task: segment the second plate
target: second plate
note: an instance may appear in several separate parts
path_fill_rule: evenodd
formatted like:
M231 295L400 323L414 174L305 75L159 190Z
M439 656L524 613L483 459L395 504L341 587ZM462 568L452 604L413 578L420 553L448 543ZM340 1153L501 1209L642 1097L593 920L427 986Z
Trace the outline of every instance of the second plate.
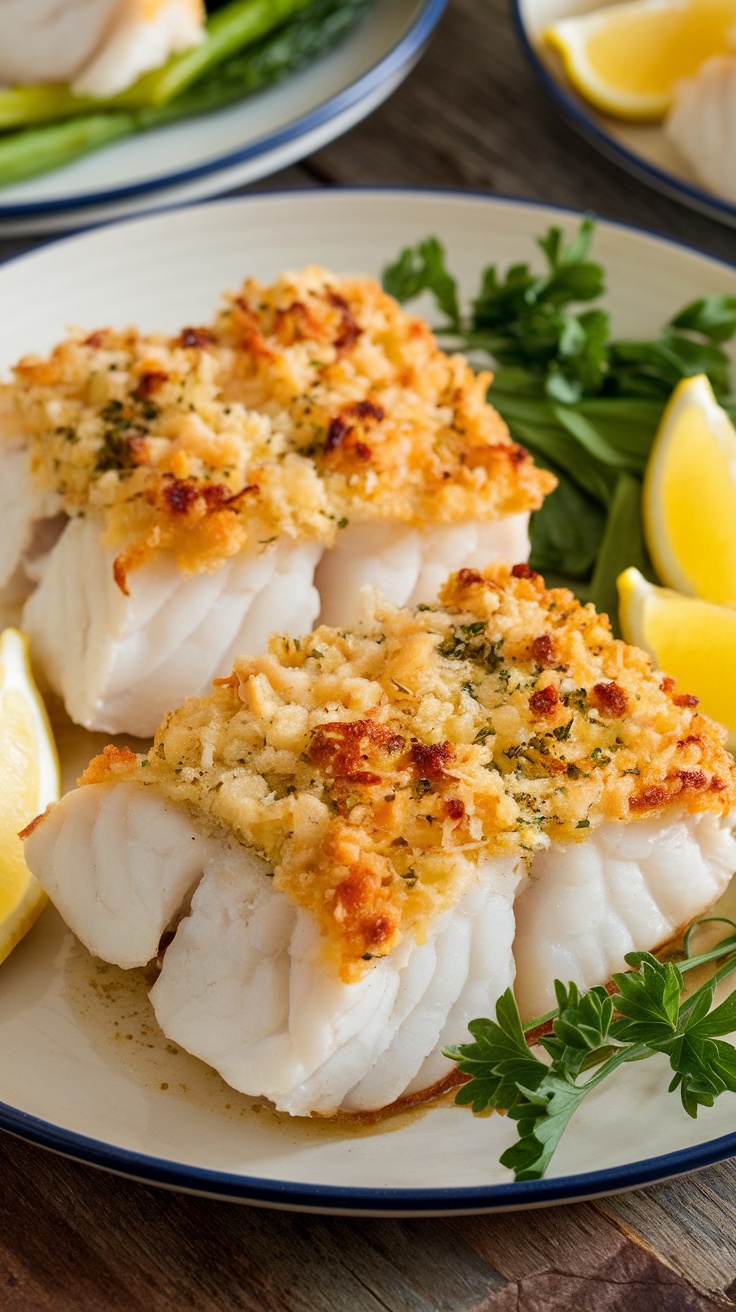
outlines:
M57 231L80 227L209 197L257 180L296 162L353 127L392 93L419 58L445 8L448 0L376 0L360 24L333 52L271 88L223 110L185 120L112 145L64 167L0 191L0 236Z
M736 226L736 206L704 190L687 168L659 125L633 124L607 117L585 102L575 91L567 78L561 61L555 52L545 47L541 34L551 23L602 8L617 0L511 0L511 6L524 51L536 75L568 121L598 149L649 185L690 207L731 226Z

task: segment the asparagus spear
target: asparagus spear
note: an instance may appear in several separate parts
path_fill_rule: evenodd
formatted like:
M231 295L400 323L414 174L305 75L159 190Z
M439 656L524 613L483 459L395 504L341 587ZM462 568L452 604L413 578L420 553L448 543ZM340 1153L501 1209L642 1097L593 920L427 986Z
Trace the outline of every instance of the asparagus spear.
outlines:
M11 184L47 171L136 131L136 117L132 114L102 114L89 115L36 129L29 129L0 138L0 186Z
M162 106L170 102L229 57L258 41L309 4L312 0L234 0L208 18L205 27L205 38L199 45L172 57L161 67L144 75L122 93L105 100L75 95L67 84L47 84L35 86L21 86L0 92L0 130L17 129L36 123L56 121L74 116L89 115L109 110L135 110Z
M97 109L106 107L106 102L74 95L68 85L58 84L25 85L0 90L0 131L22 128L35 123L50 122L92 112Z
M221 108L271 84L286 74L295 71L336 45L369 6L372 0L312 0L311 4L277 31L249 49L226 60L182 95L167 104L136 110L89 114L61 123L26 129L0 137L0 186L12 184L68 163L82 155L116 140L184 118Z
M117 105L135 108L157 107L167 104L228 58L257 41L282 24L299 10L310 4L312 0L234 0L231 4L211 15L206 24L206 38L201 44L173 57L160 68L144 75L135 85L116 97Z

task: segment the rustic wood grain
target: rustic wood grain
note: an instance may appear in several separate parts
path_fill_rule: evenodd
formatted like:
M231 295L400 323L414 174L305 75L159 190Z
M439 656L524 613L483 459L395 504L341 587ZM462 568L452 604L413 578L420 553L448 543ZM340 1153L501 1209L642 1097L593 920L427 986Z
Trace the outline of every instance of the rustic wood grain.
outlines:
M560 1207L492 1217L458 1218L447 1223L461 1231L466 1241L516 1287L519 1312L555 1312L575 1307L576 1312L629 1312L636 1307L644 1309L665 1309L669 1312L693 1312L724 1305L716 1298L697 1292L641 1241L632 1228L627 1234L610 1225L608 1219L589 1205ZM641 1199L649 1199L650 1193L636 1195Z
M439 185L532 198L569 206L638 225L693 244L731 261L736 260L736 232L693 212L637 182L615 164L608 161L562 120L526 63L510 19L508 0L451 0L432 43L416 69L393 97L362 124L312 157L310 164L325 181L347 183Z
M655 1190L631 1193L599 1202L596 1206L601 1213L612 1220L626 1233L634 1235L700 1290L732 1298L736 1279L736 1162L727 1162L707 1170L691 1174L661 1185Z
M157 1190L90 1170L6 1137L0 1168L0 1272L7 1272L5 1287L16 1301L8 1303L0 1286L0 1308L53 1308L63 1312L83 1312L98 1307L145 1312L192 1307L205 1312L234 1308L250 1312L377 1312L477 1312L487 1306L504 1310L504 1304L488 1300L507 1290L507 1281L445 1221L373 1221L291 1215L220 1203Z
M484 1217L411 1220L373 1220L290 1215L157 1190L72 1163L5 1136L0 1161L0 1308L12 1312L171 1312L191 1308L201 1312L475 1312L626 1312L635 1307L651 1312L700 1312L734 1305L716 1266L700 1270L713 1292L698 1293L684 1268L685 1243L696 1260L700 1232L689 1194L682 1197L678 1262L662 1260L657 1214L670 1209L676 1237L679 1217L668 1185L594 1206L588 1204ZM636 1205L622 1231L606 1210L630 1202ZM703 1192L721 1169L698 1175Z
M0 1140L0 1312L259 1312L563 1312L696 1312L736 1307L736 1164L728 1163L653 1188L588 1204L483 1217L397 1221L289 1215L161 1191L69 1162L5 1135ZM736 259L736 233L645 189L595 152L559 119L523 61L504 0L451 0L434 42L404 86L368 120L309 160L244 191L342 183L380 183L459 187L553 201L654 229L731 260ZM0 259L39 244L31 237L0 242Z

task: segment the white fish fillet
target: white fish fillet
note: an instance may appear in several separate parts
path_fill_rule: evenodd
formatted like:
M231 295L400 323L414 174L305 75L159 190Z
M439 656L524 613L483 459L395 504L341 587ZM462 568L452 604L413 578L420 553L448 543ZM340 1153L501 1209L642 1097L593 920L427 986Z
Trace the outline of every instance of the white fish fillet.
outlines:
M421 946L408 936L394 952L376 962L357 983L345 983L323 965L321 936L310 915L273 887L264 863L246 850L196 835L186 810L164 802L152 790L105 784L86 786L67 795L36 827L26 841L26 858L71 928L93 953L124 967L144 964L156 954L160 936L187 908L192 887L191 910L180 922L151 995L159 1024L168 1037L215 1067L234 1088L269 1098L281 1109L297 1115L385 1107L404 1093L432 1086L453 1068L440 1052L442 1044L463 1036L468 1022L513 982L513 896L523 868L516 857L503 857L483 863L474 884L455 907L438 918Z
M102 46L76 76L73 86L75 93L103 98L115 95L134 83L142 74L159 67L172 55L198 44L203 38L204 5L201 0L117 0L114 16Z
M736 55L724 55L707 60L694 76L677 84L673 106L664 125L665 134L674 145L699 182L716 195L726 200L736 201Z
M151 995L157 1018L167 1036L218 1069L228 1082L245 1093L268 1096L278 1108L295 1115L366 1110L387 1106L409 1090L429 1088L453 1068L438 1050L445 1033L464 1034L467 1023L477 1013L478 998L495 997L513 981L511 901L520 872L518 860L502 857L484 864L473 887L452 910L438 917L426 942L419 946L409 937L354 983L345 983L324 967L320 934L310 915L270 887L263 865L246 854L225 853L210 865L192 900L191 913L180 924Z
M35 0L0 0L0 29L2 36L0 47L0 82L8 85L65 81L72 79L98 47L112 19L118 0Z
M36 518L35 509L35 498L31 483L27 451L24 447L4 451L0 484L0 519L3 527L0 536L0 589L5 590L21 570L24 553L30 542Z
M185 809L162 801L160 796L126 783L115 786L91 784L67 794L38 824L25 841L26 859L41 872L45 889L69 926L92 953L123 968L146 965L156 954L162 934L186 902L215 846L193 827Z
M608 980L630 950L655 948L718 899L736 866L736 844L729 823L709 813L605 824L580 843L554 846L534 856L528 878L519 857L500 857L481 863L476 879L454 907L437 918L421 945L408 935L390 955L376 960L357 983L345 983L324 965L320 933L310 914L274 888L265 863L241 846L198 834L186 809L162 800L155 790L123 783L88 785L67 795L37 826L26 841L27 861L72 929L91 952L122 966L143 965L156 954L162 932L177 927L150 997L165 1035L217 1069L235 1089L269 1099L293 1115L381 1109L403 1096L430 1089L451 1070L442 1046L464 1040L469 1020L490 1013L499 995L514 982L522 1016L538 1015L554 1005L553 978L574 979L582 988Z
M236 656L259 652L274 629L297 635L311 630L319 611L321 622L347 626L361 618L361 587L377 584L396 605L431 601L449 572L460 567L481 567L493 559L526 560L529 554L528 513L486 523L470 522L420 531L391 523L356 524L341 532L336 546L326 553L320 543L283 538L256 553L235 555L213 572L184 577L166 551L128 575L129 597L116 584L113 572L115 551L101 542L100 522L95 516L71 519L56 513L53 495L39 495L30 485L27 450L9 450L4 454L0 505L6 527L0 547L0 600L8 623L20 624L28 632L42 683L61 696L73 721L89 729L147 737L153 734L165 713L189 696L207 692L212 678L229 672Z
M530 550L528 531L529 513L521 513L490 522L473 521L415 529L402 524L375 521L351 524L341 532L334 547L323 555L315 579L322 601L320 623L342 627L358 622L361 615L360 591L366 584L379 587L388 601L398 606L426 603L436 600L440 586L451 573L461 568L483 567L492 561L501 559L514 563L527 561Z
M731 829L732 818L723 821L713 813L602 824L584 842L552 846L534 857L528 881L523 884L515 905L517 931L514 950L517 966L516 996L523 1019L543 1014L555 1005L553 980L574 981L583 988L608 981L614 972L625 968L624 954L637 950L651 950L666 942L719 898L736 868L736 841Z
M255 554L239 553L213 572L183 577L170 553L160 553L153 561L128 575L129 597L116 585L113 574L114 551L101 545L99 526L93 518L71 520L43 563L41 581L24 608L22 625L30 637L34 657L52 689L61 695L73 720L87 728L151 737L167 711L179 705L187 696L207 692L212 678L230 672L235 655L259 652L273 628L297 634L311 629L320 603L311 579L322 548L312 543L294 544L284 538Z
M4 623L19 624L19 606L24 602L35 585L37 561L50 549L64 526L66 517L57 513L57 497L52 493L39 493L32 485L28 463L28 449L8 447L3 456L0 483L0 593L0 612Z
M428 943L414 949L414 958L426 950L428 983L416 1006L409 1011L389 1045L369 1073L342 1104L349 1110L376 1107L380 1081L393 1075L394 1085L405 1096L433 1086L447 1075L453 1065L441 1054L444 1047L466 1037L468 1022L488 1012L490 999L494 1001L514 982L515 970L512 953L515 924L513 909L514 896L525 871L522 862L498 857L479 866L478 883L438 922L437 931ZM408 1078L414 1057L426 1043L426 1033L430 1025L436 1026L436 1038L415 1076Z
M197 44L203 37L204 7L201 0L0 0L0 83L17 84L70 82L76 94L109 98L131 85L140 75L163 64L171 55Z

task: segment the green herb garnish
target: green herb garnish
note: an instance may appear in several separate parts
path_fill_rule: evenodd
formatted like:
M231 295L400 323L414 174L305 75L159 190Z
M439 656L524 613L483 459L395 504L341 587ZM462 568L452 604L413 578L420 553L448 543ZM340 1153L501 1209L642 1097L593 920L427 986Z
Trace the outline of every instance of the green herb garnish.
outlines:
M615 580L621 569L634 564L650 579L654 578L645 548L640 517L641 481L652 441L671 391L682 378L707 373L720 404L736 418L729 359L722 345L736 333L736 296L711 295L694 302L672 317L657 337L644 341L613 339L607 309L589 305L605 293L605 270L589 257L595 222L588 216L568 241L557 226L537 241L547 266L539 273L523 262L500 274L494 265L481 272L480 287L468 313L461 313L456 283L446 266L443 247L435 237L404 250L384 274L385 289L403 302L424 291L432 294L445 319L437 331L444 345L489 355L495 375L490 399L509 425L513 437L530 450L538 464L555 472L560 484L531 520L532 564L552 583L562 583L609 615L616 631L617 603Z
M500 1109L517 1122L518 1141L501 1155L501 1164L512 1169L518 1182L542 1177L573 1114L587 1094L622 1065L661 1053L668 1057L673 1075L667 1091L678 1091L685 1111L693 1118L725 1091L736 1092L736 1047L721 1038L736 1029L736 991L711 1011L716 985L736 970L736 923L725 921L735 931L706 953L690 957L691 929L685 937L683 961L662 963L648 952L632 952L624 958L631 971L613 975L614 993L599 985L582 994L575 984L554 983L558 1009L522 1026L513 992L508 988L496 1004L496 1020L476 1019L468 1025L474 1041L443 1050L470 1079L459 1090L454 1100L478 1113ZM717 960L721 961L713 976L683 1001L684 972ZM526 1035L551 1021L551 1031L537 1039L551 1061L542 1061L530 1048Z

